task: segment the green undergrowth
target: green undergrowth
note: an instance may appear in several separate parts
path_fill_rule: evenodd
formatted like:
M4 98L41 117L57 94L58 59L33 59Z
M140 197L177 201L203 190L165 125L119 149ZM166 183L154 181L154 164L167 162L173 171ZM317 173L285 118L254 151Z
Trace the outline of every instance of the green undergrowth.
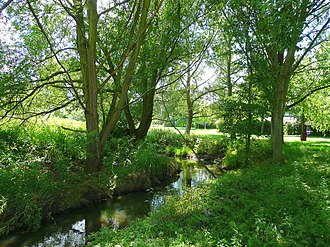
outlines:
M149 132L146 141L152 143L156 147L158 151L165 154L169 156L182 157L186 157L193 156L195 151L198 156L208 156L214 159L219 157L223 157L225 152L226 152L229 140L226 136L222 135L198 135L182 136L174 131L166 130L160 130L154 129Z
M39 228L42 220L50 216L51 213L57 212L74 207L82 203L86 195L92 190L109 190L109 176L100 173L93 176L86 176L83 171L83 161L85 157L84 147L85 143L85 138L81 133L75 132L68 132L59 127L39 124L35 125L26 125L18 126L14 124L8 124L1 128L0 135L0 236L3 236L14 230L33 230Z
M103 164L107 170L112 170L117 178L115 181L115 192L118 194L129 191L146 189L158 184L172 176L179 170L178 163L173 162L166 156L158 154L157 147L152 143L148 141L137 141L130 137L126 136L121 138L111 138L108 143L105 150L106 154L103 161Z
M176 165L169 162L168 158L157 154L156 148L152 143L144 142L137 142L128 137L110 139L105 151L103 170L90 176L84 172L85 148L86 141L84 133L66 130L60 127L53 121L52 124L26 124L19 126L14 123L2 125L0 131L0 237L14 231L25 231L38 229L43 219L49 218L52 214L89 203L112 194L148 188L175 173L177 169ZM79 125L70 126L70 120L59 124L64 124L72 129L82 129L83 127Z
M264 160L260 160L249 167L228 172L219 178L185 193L182 197L173 195L165 197L165 204L147 218L135 221L126 229L121 230L104 228L89 238L89 246L249 246L328 246L330 239L330 142L292 142L285 144L285 150L286 163L282 165L272 165Z
M222 162L222 167L225 169L230 170L242 168L248 166L259 165L262 163L271 163L272 151L271 144L269 139L261 139L255 138L251 140L250 153L247 155L245 143L241 141L237 140L229 144L226 150L224 158ZM248 165L246 162L248 156Z

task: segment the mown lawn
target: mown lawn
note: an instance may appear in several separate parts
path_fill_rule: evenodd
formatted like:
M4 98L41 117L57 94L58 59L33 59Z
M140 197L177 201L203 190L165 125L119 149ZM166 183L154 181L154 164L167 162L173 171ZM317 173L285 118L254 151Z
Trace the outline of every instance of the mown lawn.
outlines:
M330 142L326 139L322 140L302 142L296 141L285 143L285 151L286 163L282 165L272 165L267 161L269 157L265 157L257 162L246 168L228 172L223 176L189 192L185 193L182 198L175 196L167 196L165 205L145 219L135 221L128 229L116 230L104 228L89 239L89 245L108 246L250 246L330 246Z

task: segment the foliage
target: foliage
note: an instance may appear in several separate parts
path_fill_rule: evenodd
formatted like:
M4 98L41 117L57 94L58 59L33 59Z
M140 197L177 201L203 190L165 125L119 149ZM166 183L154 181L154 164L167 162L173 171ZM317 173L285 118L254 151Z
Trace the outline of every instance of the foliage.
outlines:
M225 154L225 158L223 160L223 167L226 169L236 169L244 167L246 163L245 160L246 159L245 146L242 142L238 141L234 141L236 142L232 142ZM250 164L251 165L259 164L263 162L270 162L269 158L271 157L272 152L269 140L263 139L253 139L251 143Z
M85 156L84 145L85 147L85 136L79 132L73 132L65 130L55 124L56 119L51 119L50 121L55 125L44 125L39 122L32 124L27 123L23 125L19 126L14 122L1 126L0 137L0 237L16 229L31 230L36 229L40 226L41 220L51 216L51 214L69 208L76 207L83 202L86 194L94 192L94 197L90 197L92 200L101 193L106 194L112 189L111 185L112 175L105 169L102 174L96 174L92 177L85 177L83 170L83 164ZM75 125L74 121L69 122L62 120L62 124L66 122L66 126Z
M18 127L12 123L0 129L0 184L0 223L0 235L9 231L14 227L37 228L41 218L53 208L62 209L77 205L87 193L112 188L113 170L118 174L138 177L142 180L149 176L161 176L167 160L155 153L160 152L175 156L192 156L192 147L200 155L223 156L226 150L224 165L229 169L241 167L243 163L255 164L271 155L267 142L254 141L250 151L250 138L252 134L262 134L266 116L272 115L273 158L275 163L282 163L282 142L284 109L288 101L292 107L301 102L300 107L292 110L298 115L313 121L317 130L328 131L329 125L329 89L329 5L327 1L298 1L286 0L261 2L253 0L242 1L230 0L226 2L197 0L163 1L140 0L115 2L109 5L100 2L89 0L50 2L38 0L34 1L8 1L1 6L0 34L9 33L0 38L0 120L20 119L24 122L35 116L48 115L56 111L56 115L85 120L85 125L74 129L87 131L88 142L84 133L70 132L55 126L25 125ZM129 125L130 134L143 140L153 118L154 104L161 122L166 117L176 126L184 124L186 107L190 108L188 119L209 117L208 125L212 122L215 106L224 123L221 128L235 138L237 133L246 139L245 147L240 143L233 143L227 150L228 140L218 140L193 136L185 139L172 132L152 131L144 143L125 136ZM220 86L211 80L206 82L199 68L213 63L206 54L210 43L219 38L214 57L220 74ZM105 168L94 176L84 175L82 163L86 160L86 171L92 172L101 170L102 157ZM211 98L209 92L216 94L217 98ZM220 37L213 36L218 31Z
M292 123L288 122L283 126L284 128L283 130L285 135L297 135L301 134L301 124L300 124L297 122Z
M168 158L159 154L157 154L157 150L156 148L152 143L144 142L136 149L134 153L132 158L132 162L136 168L135 167L136 172L141 172L148 175L148 177L156 177L154 178L161 177L164 173L164 167L166 167L170 162Z
M304 116L307 120L311 122L313 128L321 132L329 130L330 123L329 114L329 109L330 95L329 91L330 85L329 81L330 65L329 61L330 49L329 37L328 40L322 43L310 57L303 63L304 67L297 73L293 79L293 84L289 91L289 104L287 108L289 108L292 114L298 117Z
M227 137L222 135L210 135L208 136L200 136L198 137L196 147L197 145L196 153L199 155L207 155L215 157L223 157L226 151L229 144L229 141Z
M88 176L84 175L85 143L85 137L83 133L64 130L59 125L78 130L84 128L84 124L72 120L51 118L45 126L39 122L19 126L14 123L3 125L0 132L0 237L14 230L31 230L39 228L41 220L51 216L51 214L105 197L112 193L114 189L118 192L145 189L156 184L177 172L178 166L171 162L167 157L157 154L158 148L157 144L150 141L137 141L128 136L110 139L104 151L104 167L101 172Z
M104 165L109 169L113 169L113 173L119 173L122 177L131 173L138 173L146 175L149 177L161 177L164 171L164 167L166 168L168 163L170 163L168 158L157 153L157 145L149 141L136 141L133 137L125 136L121 138L111 138L108 143L105 150L105 155L103 161Z
M329 142L311 142L307 143L293 142L285 145L285 154L287 158L287 164L283 166L265 163L240 170L229 172L220 178L184 194L182 197L174 196L165 197L165 204L147 218L135 221L128 228L120 230L105 228L89 237L89 246L231 246L327 246L330 240L329 223L330 217L328 196L329 192Z
M107 167L109 168L117 166L128 166L132 163L130 158L133 154L135 150L135 145L134 140L132 137L128 136L124 136L120 138L118 138L114 137L109 139L106 146L104 150L103 164Z
M173 131L168 130L152 129L148 134L146 141L154 144L158 152L164 153L170 156L184 157L193 156L195 151L196 155L205 156L209 156L210 158L223 157L229 141L227 137L222 135L194 135L194 134L187 136L188 135L183 136Z
M167 130L154 129L150 130L146 139L146 141L150 142L155 144L158 151L159 152L164 152L168 154L173 154L172 151L175 148L182 148L184 145L184 141L182 137L178 134L172 131L168 130Z

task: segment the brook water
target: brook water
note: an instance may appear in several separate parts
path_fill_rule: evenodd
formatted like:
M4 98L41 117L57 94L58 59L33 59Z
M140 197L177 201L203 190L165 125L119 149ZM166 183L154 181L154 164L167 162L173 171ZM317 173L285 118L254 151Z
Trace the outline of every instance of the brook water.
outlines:
M59 247L64 246L83 246L86 240L86 236L90 233L98 230L103 225L111 227L119 228L127 226L133 220L147 215L153 210L160 206L164 201L164 195L171 193L176 193L183 194L187 187L192 187L212 177L202 168L198 168L197 164L195 165L187 165L187 161L180 161L182 164L182 170L179 176L172 181L154 188L149 189L145 191L130 193L113 198L95 205L73 210L59 215L47 222L43 223L42 227L38 231L22 234L13 234L0 241L0 247L29 246L34 247L55 246Z

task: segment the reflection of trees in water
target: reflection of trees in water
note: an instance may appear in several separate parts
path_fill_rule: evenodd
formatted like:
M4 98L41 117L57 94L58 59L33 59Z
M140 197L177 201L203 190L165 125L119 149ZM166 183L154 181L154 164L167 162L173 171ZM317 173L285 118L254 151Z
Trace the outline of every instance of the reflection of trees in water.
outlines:
M189 187L191 187L192 183L192 175L193 167L188 167L182 171L182 177L184 186Z
M127 226L129 222L131 217L126 210L122 210L116 209L114 211L110 213L107 211L106 210L102 212L100 217L99 220L99 221L102 225L112 227L117 229L120 228Z
M176 181L166 187L166 191L155 193L151 201L151 210L155 210L156 209L163 204L164 204L164 199L165 195L167 195L171 193L173 193L181 195L185 192L185 188L193 187L200 183L201 183L211 178L211 175L204 170L198 169L196 169L192 166L187 166L189 167L184 167L180 174L180 178Z
M200 183L201 183L211 178L210 174L208 174L205 170L199 169L197 169L192 166L188 166L183 169L180 174L180 178L175 182L172 184L172 188L173 188L178 191L180 195L184 192L185 188L189 187L193 187Z
M164 193L156 193L151 201L151 211L156 209L163 204L164 204Z
M211 178L211 175L203 170L197 170L197 172L195 172L195 176L193 177L195 177L192 182L193 182L192 186L194 186L207 180Z
M157 209L160 205L164 204L164 196L172 193L182 195L187 187L193 187L202 182L210 178L210 175L205 171L201 169L197 169L192 166L185 166L180 174L180 178L176 181L160 191L156 192L152 189L144 192L137 192L120 196L116 198L89 208L87 207L81 210L74 211L68 214L64 214L54 220L57 224L50 223L50 225L46 226L37 232L21 238L15 235L13 239L8 239L10 243L5 245L6 247L15 246L36 246L40 247L47 246L79 246L84 245L87 235L99 229L102 224L111 227L119 228L125 226L131 221L137 218L145 216L151 211ZM0 246L4 246L1 241Z
M61 232L56 233L51 236L44 238L43 242L42 242L29 246L36 247L57 246L81 246L84 242L85 244L86 237L86 233L85 231L86 227L86 223L85 219L75 223L72 225L70 230L65 233ZM28 246L30 245L23 244L25 245L23 246Z

